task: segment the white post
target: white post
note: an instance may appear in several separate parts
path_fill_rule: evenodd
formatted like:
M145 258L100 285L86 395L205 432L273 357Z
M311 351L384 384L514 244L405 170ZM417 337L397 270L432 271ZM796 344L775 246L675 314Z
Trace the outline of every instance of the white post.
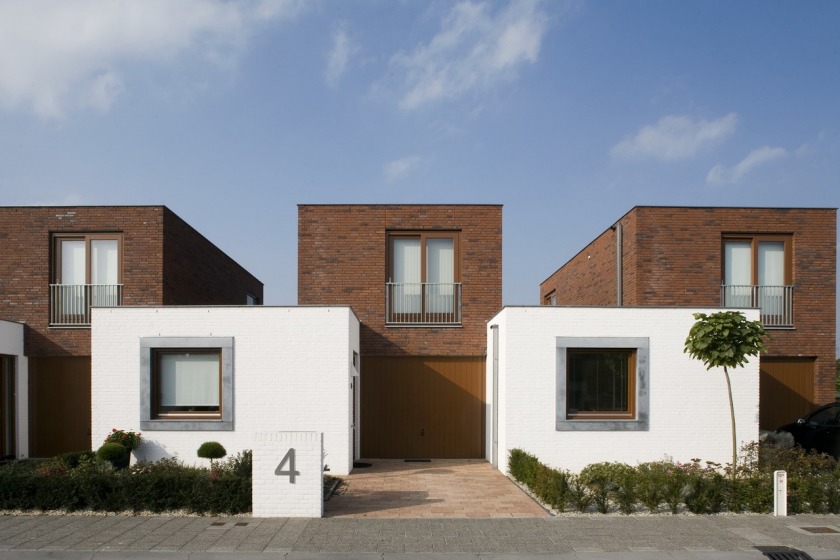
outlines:
M774 516L787 516L787 478L786 471L780 470L774 472Z
M319 432L267 432L255 434L253 452L252 501L252 517L323 517L323 434Z

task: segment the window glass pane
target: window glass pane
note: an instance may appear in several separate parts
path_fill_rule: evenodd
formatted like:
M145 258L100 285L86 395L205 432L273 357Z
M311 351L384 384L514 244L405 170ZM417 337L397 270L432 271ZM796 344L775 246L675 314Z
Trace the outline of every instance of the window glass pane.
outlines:
M393 238L393 274L392 281L395 285L391 293L394 313L419 313L421 309L421 244L420 238Z
M427 287L426 310L430 313L442 313L451 314L454 310L454 240L450 238L431 238L426 240L426 259Z
M118 274L118 242L115 240L91 240L91 284L115 285L119 283Z
M61 284L76 285L81 285L86 284L85 263L85 240L60 240L61 254Z
M781 286L785 284L784 269L784 242L760 242L758 246L758 284L764 286Z
M629 412L629 362L632 356L632 351L607 352L603 351L568 351L568 414L584 412Z
M162 409L183 411L190 410L218 410L220 406L219 390L220 378L220 354L195 352L173 353L166 352L159 355L159 404Z
M752 301L752 243L748 240L732 240L725 242L724 249L725 253L724 262L724 305L728 307L750 307L754 305Z

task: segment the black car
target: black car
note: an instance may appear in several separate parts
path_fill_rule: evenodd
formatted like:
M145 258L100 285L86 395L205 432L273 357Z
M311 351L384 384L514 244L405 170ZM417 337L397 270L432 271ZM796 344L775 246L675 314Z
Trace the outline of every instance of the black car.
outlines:
M831 455L835 458L840 458L840 403L836 402L821 407L794 422L780 427L777 431L790 433L793 437L795 443L808 450L813 450Z

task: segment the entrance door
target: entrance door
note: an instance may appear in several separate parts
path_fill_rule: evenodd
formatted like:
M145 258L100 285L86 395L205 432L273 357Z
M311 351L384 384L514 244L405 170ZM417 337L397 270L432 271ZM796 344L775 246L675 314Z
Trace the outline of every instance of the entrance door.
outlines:
M51 457L64 452L91 450L91 357L30 357L29 362L29 409L30 455L34 457Z
M15 357L6 355L0 355L0 458L14 458L16 454L15 439L15 417L16 413L15 400Z
M814 358L784 357L762 357L760 361L760 390L759 423L760 429L774 430L801 417L814 408L814 370L815 362Z
M388 357L364 356L362 360L361 415L361 451L364 458L484 458L484 431L485 359L481 357Z

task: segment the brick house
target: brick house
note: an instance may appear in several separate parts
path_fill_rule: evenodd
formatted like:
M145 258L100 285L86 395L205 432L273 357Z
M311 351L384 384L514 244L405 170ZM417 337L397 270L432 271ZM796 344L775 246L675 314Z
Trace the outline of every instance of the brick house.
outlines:
M502 306L502 209L500 205L298 205L298 305L350 305L360 320L361 375L356 398L360 413L360 456L371 458L397 458L416 457L459 458L484 456L486 323Z
M768 351L761 355L759 425L764 429L773 429L802 415L814 406L834 400L836 313L836 209L792 208L650 207L636 206L539 285L542 305L642 307L657 306L759 308L761 319L768 331Z
M13 429L4 431L2 444L5 454L38 457L91 448L91 358L90 309L99 306L259 304L263 298L263 284L165 206L116 206L112 207L2 207L0 215L0 319L24 324L24 358L4 369L15 370L18 375L3 375L2 394L16 393L17 411L4 406L3 425L16 424Z

